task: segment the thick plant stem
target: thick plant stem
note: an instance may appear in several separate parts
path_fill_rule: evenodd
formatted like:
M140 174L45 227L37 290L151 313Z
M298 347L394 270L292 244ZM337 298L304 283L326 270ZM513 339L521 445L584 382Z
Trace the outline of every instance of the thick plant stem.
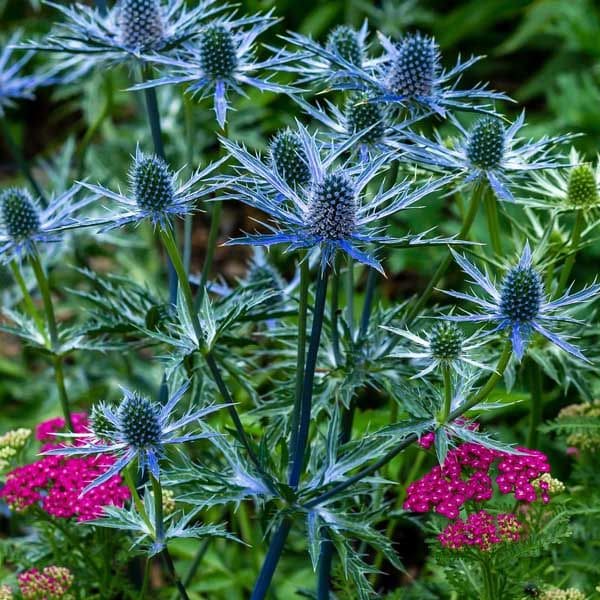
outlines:
M105 15L107 12L107 5L106 0L95 0L95 4L97 8L102 15Z
M582 230L585 224L585 219L582 210L576 210L575 222L571 234L571 239L570 248L571 252L565 260L563 267L561 271L556 295L560 296L567 286L571 272L576 260L576 256L577 248L581 239Z
M490 238L491 246L496 256L502 256L502 248L497 201L492 192L488 189L485 194L485 207L488 227L488 231Z
M179 285L201 350L204 343L204 336L197 312L194 306L194 301L190 285L185 268L171 229L161 229L160 235L166 250L174 267L176 275L179 280ZM239 440L244 446L253 462L260 470L260 464L243 427L232 397L222 377L214 356L211 351L204 350L202 353L213 378L224 400L237 432Z
M34 249L30 256L30 260L42 298L49 335L49 349L54 356L53 361L57 389L64 417L68 428L72 431L73 427L71 414L68 397L64 381L63 361L63 357L60 353L60 344L56 319L49 283L37 249Z
M330 314L331 328L332 344L336 368L340 366L342 362L342 358L340 350L340 341L338 324L339 310L339 298L340 276L339 269L340 267L339 260L336 261L332 275Z
M122 471L123 478L129 490L136 509L144 521L149 531L153 530L154 525L150 520L142 500L137 489L135 482L135 467L134 469L135 462L133 462Z
M411 434L404 439L394 448L376 462L364 468L353 476L339 483L329 490L304 505L308 509L313 508L335 496L364 478L374 473L387 464L403 450L418 439L417 434ZM495 370L489 377L485 384L469 399L451 412L448 417L448 421L454 420L481 402L490 394L504 373L512 354L512 343L508 340L499 359Z
M291 519L286 517L281 523L273 535L270 543L269 548L251 595L250 600L263 600L268 592L273 576L281 555L292 524Z
M23 176L26 178L35 194L40 200L44 207L48 204L47 200L40 186L37 182L18 144L13 137L5 118L0 116L0 127L1 131L9 150L17 164Z
M354 339L354 262L352 258L348 256L347 261L347 268L345 282L346 310L346 319L351 339Z
M453 392L452 387L452 383L451 370L449 365L445 364L442 367L443 380L444 384L444 403L440 417L439 422L443 424L446 423L451 410Z
M527 371L529 375L530 389L530 402L531 400L529 427L527 441L527 448L536 448L538 443L538 429L542 416L543 394L542 373L538 364L531 359L527 366Z
M305 367L301 402L299 407L298 432L295 441L295 445L291 452L292 460L288 483L294 490L298 486L303 468L310 424L315 371L323 323L328 279L329 274L327 269L320 269L315 300L311 333Z
M329 600L330 595L331 570L333 559L333 543L330 538L330 533L328 532L324 535L325 539L321 543L318 565L317 578L317 600Z
M34 321L38 330L43 337L46 343L50 343L49 342L43 320L36 307L30 294L25 281L19 265L16 261L11 261L10 266L11 270L21 292L22 298L27 312Z
M426 304L437 285L448 269L452 261L452 257L449 253L436 270L429 282L426 288L409 310L404 321L406 325L411 324ZM468 234L472 226L479 208L483 194L487 188L487 185L483 183L475 184L472 194L469 206L460 231L458 235L459 239L464 239Z
M359 334L359 339L363 338L367 331L372 310L378 275L377 270L370 268L368 272L365 294L365 298L361 316Z
M295 448L298 429L301 403L302 399L302 385L306 354L306 343L307 337L306 333L307 323L308 295L310 279L310 268L307 255L306 254L301 258L300 265L299 311L298 318L298 331L296 373L294 404L291 426L291 436L290 447Z
M206 287L212 266L220 228L222 212L222 202L215 202L212 207L211 222L207 244L207 249L202 271L201 278L195 301L196 308L199 309L202 304L206 291Z
M150 473L150 479L152 487L154 503L154 513L155 518L154 529L155 541L159 544L163 545L161 556L171 579L178 591L179 595L182 600L190 600L185 588L178 576L171 556L164 538L164 518L163 511L162 488L160 480Z

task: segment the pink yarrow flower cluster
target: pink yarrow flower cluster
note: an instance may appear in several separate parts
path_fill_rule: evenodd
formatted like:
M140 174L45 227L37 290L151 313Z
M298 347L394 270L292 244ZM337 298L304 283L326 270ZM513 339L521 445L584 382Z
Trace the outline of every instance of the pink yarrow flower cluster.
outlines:
M484 551L489 551L493 545L505 542L515 542L520 539L523 526L514 515L506 513L493 515L484 510L481 510L468 516L464 521L459 519L448 525L438 538L443 547L456 550L469 546L474 546Z
M55 517L68 519L75 518L80 522L95 519L102 515L104 506L113 505L121 507L130 497L130 493L118 474L104 483L82 494L86 486L113 466L115 459L109 455L91 455L83 457L45 456L31 464L19 467L8 473L5 484L0 493L13 510L22 511L33 505L38 505L46 512ZM56 436L65 426L64 419L58 418L41 423L36 430L36 438L43 443L41 451L46 451L63 445ZM83 433L87 431L88 421L86 413L77 413L73 415L73 433Z
M65 597L73 583L73 576L69 569L63 567L53 566L44 568L41 572L35 568L30 569L22 573L18 577L19 590L24 600L59 600Z
M461 507L469 501L483 502L492 498L493 490L492 467L497 463L497 473L495 480L501 493L506 494L513 493L517 501L534 502L539 497L546 503L549 499L547 491L538 486L537 491L532 482L551 470L546 457L542 452L521 447L517 449L522 454L511 454L490 449L478 444L464 443L449 452L443 465L435 467L421 479L408 486L404 509L416 512L425 512L434 511L451 519L458 518Z

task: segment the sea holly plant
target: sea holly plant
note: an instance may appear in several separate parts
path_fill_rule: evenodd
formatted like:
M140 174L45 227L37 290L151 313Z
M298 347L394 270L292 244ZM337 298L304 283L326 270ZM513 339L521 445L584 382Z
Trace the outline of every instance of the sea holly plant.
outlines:
M242 8L215 2L99 0L94 5L49 5L61 18L44 41L27 43L26 55L10 64L12 48L0 55L0 106L5 117L42 82L69 85L69 107L89 88L88 71L106 83L106 105L88 131L67 145L58 180L49 166L57 159L46 155L35 175L57 183L60 192L43 194L28 170L32 192L11 181L0 192L0 252L2 309L0 471L0 516L10 521L0 545L0 598L75 597L128 600L159 597L278 598L496 598L547 594L580 586L589 594L598 582L567 571L572 564L596 564L593 544L581 526L598 513L589 459L596 449L595 352L600 334L594 302L600 293L591 265L599 180L596 166L576 148L566 157L561 143L578 138L551 130L530 140L522 111L512 111L506 94L467 81L472 69L487 65L477 56L447 66L434 37L410 30L392 40L361 19L360 29L340 22L318 37L308 29L276 35L283 13L245 14ZM37 52L36 63L48 52L79 68L62 80L22 73ZM50 360L63 415L57 418L51 385L40 357ZM130 75L111 70L118 65L142 71L116 91L110 79ZM185 96L211 97L219 133L210 114ZM131 89L145 91L145 119L141 118ZM399 541L425 548L421 564ZM577 460L572 477L564 464Z

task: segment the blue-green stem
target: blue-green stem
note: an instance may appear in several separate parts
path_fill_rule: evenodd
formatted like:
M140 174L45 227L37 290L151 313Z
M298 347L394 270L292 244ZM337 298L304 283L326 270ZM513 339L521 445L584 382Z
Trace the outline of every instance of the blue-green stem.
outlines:
M298 431L291 454L292 460L288 482L291 488L297 488L302 472L305 459L312 408L312 403L315 371L322 330L329 273L327 267L319 270L311 331L302 387L302 395L298 423Z
M336 258L334 269L332 276L332 290L330 302L330 313L332 344L336 367L340 366L342 362L342 357L340 349L340 342L338 322L339 312L340 265L340 261Z
M106 0L95 0L95 3L97 8L102 15L105 15L107 12L107 5Z
M73 427L68 397L65 384L63 365L64 358L60 351L60 343L58 334L58 330L49 282L47 277L37 248L34 247L29 257L42 298L49 336L49 349L53 356L53 362L55 378L60 403L67 426L71 431Z
M428 301L437 285L448 269L452 261L452 257L449 253L438 267L429 282L426 288L409 310L405 318L405 325L411 324L421 311ZM469 206L459 233L458 238L462 240L466 239L470 231L478 211L483 195L488 187L486 183L479 183L474 186ZM401 339L400 336L395 336L393 346Z
M194 147L195 135L193 117L193 105L190 96L183 94L183 103L185 119L186 147L186 159L189 170L193 171L194 155ZM186 270L189 274L191 265L192 247L193 219L193 214L186 214L184 220L184 233L183 260Z
M299 298L298 329L297 342L296 375L294 401L294 406L292 414L290 448L294 448L296 444L296 439L298 431L300 412L300 408L302 400L302 386L306 355L308 296L310 277L310 268L307 253L300 257L300 277ZM291 455L290 457L290 467L291 465Z
M331 539L329 530L323 534L324 539L321 542L318 564L317 577L317 600L329 600L330 596L331 578L331 569L333 561L333 557L334 545Z
M30 294L19 265L16 261L12 261L10 265L11 270L21 292L26 311L33 320L39 332L44 338L46 344L49 343L48 335L43 320L36 307Z
M315 507L332 498L364 478L371 475L387 464L401 452L419 438L416 434L411 434L402 440L399 444L380 459L360 471L353 476L337 484L331 489L305 504L305 508L310 509ZM490 375L487 381L477 392L448 415L448 421L453 421L484 400L492 391L504 373L512 354L512 345L509 339L505 345L495 369Z
M495 196L489 188L485 194L485 206L487 221L488 231L490 238L491 246L496 256L502 256L502 247L499 220L498 207L498 203Z
M442 367L443 382L444 388L444 402L439 421L442 425L446 423L451 410L453 390L452 389L452 383L451 370L449 364L443 364Z
M527 441L527 448L536 448L538 443L538 429L542 417L543 395L543 381L541 368L534 360L530 359L527 365L527 372L529 376L530 406L530 412L529 427Z
M565 260L561 271L556 294L557 297L561 295L567 286L571 272L576 260L576 255L581 236L585 223L585 218L582 210L576 210L575 220L571 234L570 253Z
M353 334L354 330L354 262L352 258L348 256L347 259L347 267L345 283L346 309L346 319L351 339L355 339Z
M195 333L200 345L200 349L213 378L224 400L237 432L239 440L244 446L250 457L257 467L261 470L260 463L244 430L232 397L224 381L212 352L204 348L204 336L195 306L192 292L186 271L171 228L161 228L160 235L165 249L174 268Z
M0 115L0 129L7 145L22 174L27 180L36 196L37 196L44 207L46 207L48 203L40 185L36 181L19 145L14 139L5 118Z
M164 519L163 510L162 487L159 479L150 473L150 478L153 492L155 519L155 539L157 543L163 545L161 556L173 583L176 587L180 597L183 600L190 600L184 585L178 576L171 556L164 538Z
M211 223L207 243L206 254L201 275L200 282L195 301L195 306L199 309L202 304L206 290L207 281L211 271L213 262L221 223L222 209L222 202L212 203L211 216Z
M358 338L359 340L363 339L368 329L370 318L372 311L376 285L378 278L378 273L375 269L369 268L367 278L365 293L365 298L361 315L359 334Z
M286 540L290 531L292 524L290 517L285 517L272 536L268 550L260 572L252 592L250 600L264 600L267 594L276 568L284 548Z

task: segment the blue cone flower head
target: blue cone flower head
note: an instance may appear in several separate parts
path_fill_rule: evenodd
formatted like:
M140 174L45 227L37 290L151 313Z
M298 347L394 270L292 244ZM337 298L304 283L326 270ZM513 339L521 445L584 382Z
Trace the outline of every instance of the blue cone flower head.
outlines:
M155 155L143 153L138 146L129 173L130 190L128 195L110 190L100 185L95 185L82 182L82 186L94 193L96 197L103 197L112 201L113 207L109 207L107 216L100 221L104 226L104 231L130 224L138 224L144 220L149 220L156 227L169 229L171 217L182 217L195 211L197 200L211 193L215 188L204 183L208 175L223 163L223 159L209 165L204 169L196 172L188 181L183 184L179 182L179 172L174 173L163 159Z
M433 141L419 135L408 133L411 144L403 146L408 158L413 160L425 167L451 173L463 184L486 182L499 200L515 201L511 186L520 183L528 173L540 170L553 169L568 166L568 162L551 154L557 146L571 137L567 135L549 138L544 137L537 141L526 141L516 136L524 125L525 115L523 111L518 118L508 127L498 118L493 116L484 116L479 118L468 131L453 119L461 134L460 138L445 142L437 133Z
M361 66L363 61L364 49L364 35L347 26L341 25L336 27L329 33L327 41L327 49L331 52L338 55L346 62L354 65Z
M512 343L514 353L519 360L524 356L528 341L535 331L563 350L580 359L586 360L581 351L567 340L563 334L554 331L555 327L562 324L577 323L568 312L575 306L595 299L600 292L600 285L594 284L578 292L571 294L570 289L558 299L548 300L544 288L542 275L534 265L530 248L528 242L524 248L519 262L507 271L498 286L483 272L458 253L453 252L455 259L464 272L470 276L470 281L482 288L488 298L482 298L473 294L450 291L446 293L456 298L466 300L477 305L479 312L462 315L452 315L445 318L449 320L483 323L494 325L493 331L507 331Z
M356 137L350 138L347 143L334 148L328 145L326 156L317 140L300 125L298 131L310 171L310 182L302 186L291 187L271 164L266 164L240 146L222 137L221 142L238 163L239 175L222 177L221 184L231 192L227 197L237 199L263 211L273 219L274 224L263 223L270 233L250 235L229 241L230 244L246 244L268 246L281 243L288 244L290 249L309 248L320 250L322 268L329 264L338 250L344 252L356 260L381 271L382 267L372 250L365 250L369 244L424 244L423 236L396 238L385 236L374 224L388 216L409 207L428 194L442 187L448 181L441 178L415 190L408 182L399 183L384 191L381 187L370 199L366 194L367 184L380 174L390 157L386 154L368 163L351 163L340 159L356 142Z
M117 458L113 466L87 486L84 493L101 484L120 472L136 459L141 471L149 470L157 480L160 476L159 461L165 457L166 446L179 444L210 437L212 433L178 433L183 429L195 423L200 423L203 418L225 406L223 405L210 405L199 410L188 409L181 417L174 417L175 409L189 388L189 382L180 387L166 403L162 405L136 392L124 389L120 405L116 409L105 403L97 404L92 411L91 430L85 433L68 435L78 441L77 445L70 445L50 450L45 454L56 455L89 455L108 454Z
M269 147L272 165L282 179L291 187L309 185L311 176L308 161L300 136L295 132L290 129L286 129L277 133L272 140Z
M361 161L365 162L382 153L396 152L402 148L402 144L406 139L406 132L409 126L420 120L420 117L408 118L396 124L386 104L373 101L366 92L355 92L349 94L342 109L326 99L323 105L317 103L313 106L299 96L292 97L295 101L305 112L328 128L327 135L332 146L345 146L349 140L354 140L355 144L351 149L357 153Z
M564 169L533 173L530 181L523 188L532 194L532 198L524 198L521 203L534 207L564 212L581 211L586 219L594 221L597 210L600 206L600 157L597 157L595 165L588 163L585 159L575 148L571 148L569 155L569 167Z
M344 25L336 27L330 31L324 44L315 41L311 38L294 32L290 32L281 38L299 49L297 52L285 52L292 59L285 69L297 74L300 82L308 82L326 84L330 85L336 83L341 85L348 82L348 73L355 69L373 70L379 59L370 58L368 54L368 23L366 19L358 31Z
M272 16L272 12L237 18L233 15L227 16L220 16L204 25L197 34L175 57L156 56L152 58L157 65L161 65L166 74L154 80L136 86L132 89L141 89L163 85L183 83L188 84L187 91L194 96L205 97L211 93L214 98L214 109L218 123L221 127L225 125L229 106L227 94L230 89L245 96L244 86L254 87L262 91L269 91L277 93L296 93L295 88L273 82L270 76L260 76L263 71L275 71L294 58L278 52L264 60L258 61L255 56L256 38L279 21Z
M435 40L418 32L406 35L396 43L380 33L379 40L384 49L384 54L377 59L353 63L323 48L303 36L293 34L283 38L300 48L298 64L292 68L300 75L300 81L320 79L333 88L361 90L369 94L373 101L387 103L394 106L407 108L413 117L417 115L422 116L432 113L445 117L449 111L462 110L494 113L490 101L510 99L504 94L490 90L484 85L478 85L472 88L460 89L458 84L463 73L482 57L473 57L463 62L459 59L454 67L448 70L443 68L439 48ZM302 53L309 56L303 58Z
M69 54L79 57L83 65L90 67L96 64L132 61L147 61L149 53L167 54L179 48L196 34L201 23L227 8L226 4L210 0L201 0L195 8L189 8L184 0L119 0L103 14L98 9L80 4L63 5L47 2L63 14L64 21L58 24L43 43L31 42L28 47L40 50Z
M78 184L67 191L50 199L48 207L42 208L26 189L13 187L0 191L0 262L5 263L23 258L33 250L36 244L59 243L67 230L85 227L94 224L90 220L79 216L80 211L96 198L92 197L81 200L76 199L80 188Z
M471 366L480 369L489 370L488 366L473 359L473 354L486 340L481 340L478 333L467 337L459 326L452 321L440 320L433 325L424 337L406 330L402 330L389 327L382 328L404 338L408 346L392 353L392 357L412 360L422 368L410 379L422 378L442 366L448 366L463 376Z

